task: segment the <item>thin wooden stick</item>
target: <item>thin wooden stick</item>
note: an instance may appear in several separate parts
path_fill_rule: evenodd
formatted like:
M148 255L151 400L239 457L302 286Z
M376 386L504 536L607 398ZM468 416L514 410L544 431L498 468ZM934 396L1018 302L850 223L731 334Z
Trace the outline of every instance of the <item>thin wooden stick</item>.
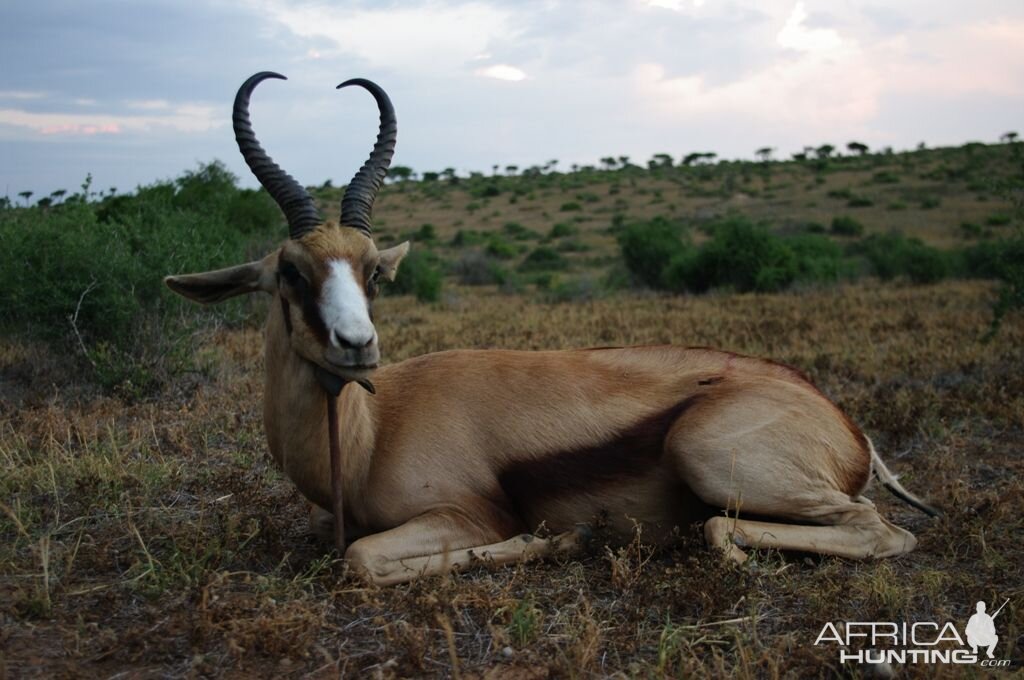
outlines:
M329 449L331 465L332 509L334 515L333 534L335 545L340 555L344 555L346 547L344 524L343 475L339 429L337 396L327 391L327 410L329 434Z

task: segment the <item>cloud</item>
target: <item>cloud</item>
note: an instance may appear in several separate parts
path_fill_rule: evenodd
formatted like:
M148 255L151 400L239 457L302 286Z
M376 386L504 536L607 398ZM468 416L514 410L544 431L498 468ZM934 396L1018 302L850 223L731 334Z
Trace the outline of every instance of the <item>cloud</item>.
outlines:
M451 4L440 2L427 2L415 5L387 5L376 8L353 8L324 4L307 4L295 5L284 0L250 0L250 4L298 36L317 42L313 48L322 55L353 55L374 67L420 73L424 72L439 73L453 69L461 70L478 55L487 51L492 38L509 37L510 12L482 2Z
M207 131L225 124L218 108L199 104L183 104L164 114L152 115L74 114L33 112L10 108L0 109L0 125L6 125L44 136L91 136L103 134L115 135L130 132L146 133L162 128L186 133Z
M46 97L46 93L38 91L5 90L0 90L0 99L28 100L41 99Z
M482 68L473 71L476 75L495 79L515 82L523 80L527 77L526 73L520 69L516 67L504 64L499 64Z
M777 43L783 47L805 52L824 52L836 50L843 46L843 41L836 30L824 28L809 28L804 24L808 16L803 2L797 2L785 24L776 37Z

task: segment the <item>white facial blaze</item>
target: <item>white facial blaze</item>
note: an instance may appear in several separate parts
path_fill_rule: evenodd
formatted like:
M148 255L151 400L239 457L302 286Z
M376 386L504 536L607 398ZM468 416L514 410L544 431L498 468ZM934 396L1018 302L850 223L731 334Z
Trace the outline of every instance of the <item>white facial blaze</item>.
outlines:
M362 286L357 282L351 265L346 260L334 260L329 263L330 272L323 285L320 300L321 314L328 331L331 343L338 344L338 336L355 347L363 347L375 339L375 329L368 314L368 302Z

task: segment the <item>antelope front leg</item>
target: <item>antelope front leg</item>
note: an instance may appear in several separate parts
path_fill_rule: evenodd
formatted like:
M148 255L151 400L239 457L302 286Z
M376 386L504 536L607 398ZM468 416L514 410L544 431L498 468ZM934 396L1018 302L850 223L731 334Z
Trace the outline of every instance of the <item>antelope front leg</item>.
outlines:
M392 585L413 580L419 577L441 574L453 570L459 570L481 561L489 562L498 565L576 550L581 542L581 531L572 531L547 539L523 534L504 540L496 531L482 527L447 510L423 514L394 529L362 538L351 545L345 553L346 560L372 582L378 585Z

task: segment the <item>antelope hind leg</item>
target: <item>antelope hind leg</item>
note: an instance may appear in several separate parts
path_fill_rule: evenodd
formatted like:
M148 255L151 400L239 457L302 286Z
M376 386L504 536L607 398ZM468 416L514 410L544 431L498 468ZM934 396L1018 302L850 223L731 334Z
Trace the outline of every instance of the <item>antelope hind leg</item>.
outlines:
M495 532L483 531L469 523L455 522L449 513L428 513L394 529L362 538L351 545L344 555L351 566L359 571L370 581L378 585L392 585L468 567L481 562L486 562L498 565L574 551L582 544L582 531L570 531L545 540L525 533L505 540L482 539L480 535L490 533L495 539L501 539Z
M741 563L748 557L739 546L754 548L771 548L834 555L851 559L882 558L908 553L916 546L917 540L911 533L894 525L876 514L875 521L861 524L811 525L784 524L731 518L722 516L713 517L705 523L705 537L710 547L724 550L727 557Z

